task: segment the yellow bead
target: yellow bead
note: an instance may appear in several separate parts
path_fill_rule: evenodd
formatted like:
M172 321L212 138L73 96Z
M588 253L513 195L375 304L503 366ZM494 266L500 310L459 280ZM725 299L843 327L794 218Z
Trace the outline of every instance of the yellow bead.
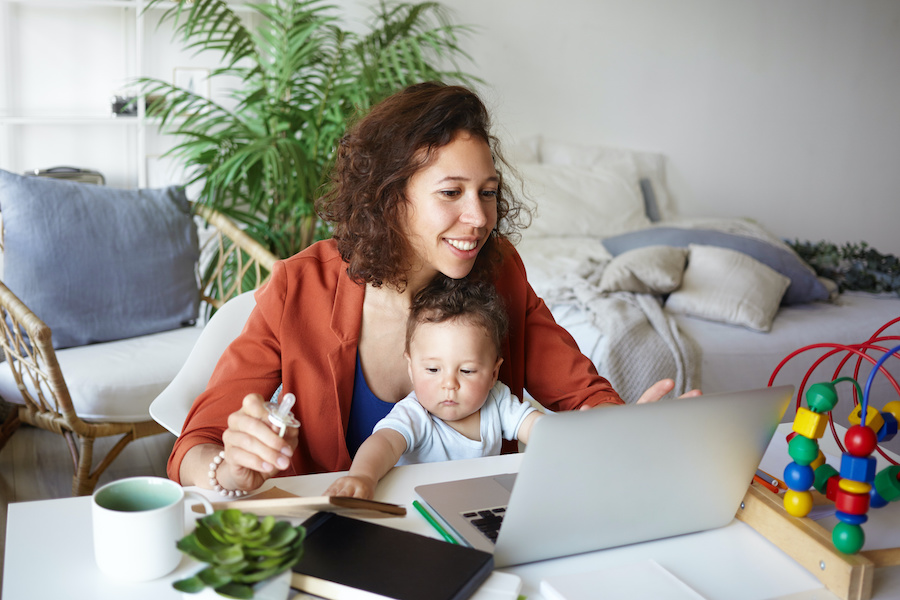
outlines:
M879 411L869 404L866 411L866 421L865 425L867 426L877 433L884 424L884 419ZM852 424L857 425L861 423L861 412L862 404L857 404L848 417L848 421Z
M818 439L823 436L828 420L827 415L814 412L802 407L797 408L795 419L793 423L793 431L810 439Z
M882 412L892 413L897 419L900 423L900 401L893 401L888 403L883 407Z
M867 483L845 478L841 478L839 481L839 487L848 493L857 494L868 494L870 491L872 486Z
M808 491L798 491L789 489L785 493L783 501L784 507L787 513L796 517L804 517L809 514L813 505L813 501L812 494Z
M825 463L826 459L824 453L820 450L817 457L809 466L815 470L820 466Z

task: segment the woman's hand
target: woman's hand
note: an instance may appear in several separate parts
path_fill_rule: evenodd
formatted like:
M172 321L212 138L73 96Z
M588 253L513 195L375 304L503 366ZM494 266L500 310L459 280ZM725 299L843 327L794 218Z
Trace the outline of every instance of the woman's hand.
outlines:
M218 468L217 475L220 484L229 489L254 490L261 486L264 481L290 466L290 459L298 445L299 429L291 427L287 427L283 440L278 434L279 428L269 421L264 399L260 394L249 394L243 400L241 409L228 416L228 428L223 435L225 454L224 465L228 466L227 475L222 467Z
M671 379L664 379L655 383L643 393L636 403L639 404L657 402L674 389L676 383ZM680 398L700 396L702 393L699 389L694 389L682 394Z

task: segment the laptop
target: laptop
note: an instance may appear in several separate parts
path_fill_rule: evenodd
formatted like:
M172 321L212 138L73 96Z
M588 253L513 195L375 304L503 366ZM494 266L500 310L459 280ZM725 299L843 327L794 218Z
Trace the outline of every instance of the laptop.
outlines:
M768 445L792 398L793 385L668 400L651 404L599 408L592 410L549 414L536 423L517 473L445 482L415 487L417 494L461 543L493 553L497 568L718 528L732 521ZM503 525L493 535L486 529L500 518Z

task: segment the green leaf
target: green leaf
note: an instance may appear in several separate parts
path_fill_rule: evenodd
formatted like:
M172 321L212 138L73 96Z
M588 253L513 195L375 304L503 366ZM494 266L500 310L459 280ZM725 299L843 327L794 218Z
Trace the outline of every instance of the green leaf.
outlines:
M195 576L175 581L172 585L176 590L187 593L197 593L203 590L207 586L200 577L195 575Z

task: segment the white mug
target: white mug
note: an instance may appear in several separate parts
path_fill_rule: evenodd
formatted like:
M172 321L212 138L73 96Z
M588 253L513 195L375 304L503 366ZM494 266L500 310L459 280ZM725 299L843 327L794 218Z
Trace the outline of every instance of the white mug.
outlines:
M173 571L181 561L182 553L175 545L185 534L184 504L186 496L201 502L208 515L214 511L211 503L199 493L186 491L178 484L165 478L145 476L122 479L105 485L95 491L92 498L93 538L95 559L101 571L116 579L133 582L144 581L161 577Z

